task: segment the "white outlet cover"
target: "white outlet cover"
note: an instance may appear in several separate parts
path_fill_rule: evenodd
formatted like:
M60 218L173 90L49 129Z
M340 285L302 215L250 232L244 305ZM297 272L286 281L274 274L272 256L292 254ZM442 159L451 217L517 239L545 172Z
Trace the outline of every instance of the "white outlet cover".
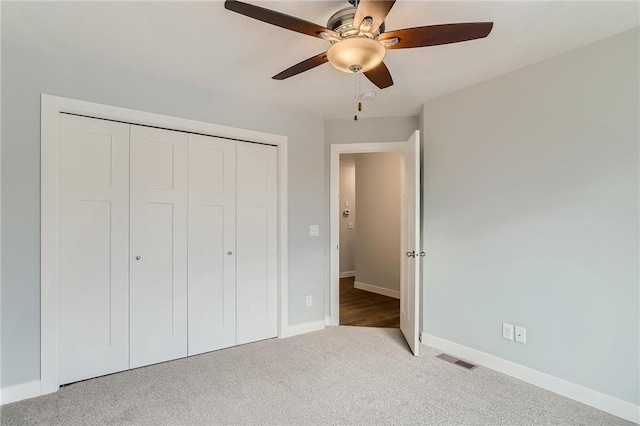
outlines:
M515 341L519 343L526 344L526 328L518 326L516 326L515 329Z
M312 236L319 236L319 225L310 225L309 228L309 235Z
M354 224L353 222L349 222L348 225L348 229L354 229Z
M513 341L514 339L514 326L510 324L506 323L502 323L502 337L505 339Z
M306 306L308 307L312 306L312 296L310 295L306 297Z

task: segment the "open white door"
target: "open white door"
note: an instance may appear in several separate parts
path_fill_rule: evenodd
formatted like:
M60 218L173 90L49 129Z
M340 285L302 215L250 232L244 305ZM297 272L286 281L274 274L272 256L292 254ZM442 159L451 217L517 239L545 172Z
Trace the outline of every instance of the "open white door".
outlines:
M419 248L420 236L420 202L419 131L415 131L402 149L401 212L401 247L402 251L401 255L400 306L400 328L414 355L419 356L419 269L421 253Z

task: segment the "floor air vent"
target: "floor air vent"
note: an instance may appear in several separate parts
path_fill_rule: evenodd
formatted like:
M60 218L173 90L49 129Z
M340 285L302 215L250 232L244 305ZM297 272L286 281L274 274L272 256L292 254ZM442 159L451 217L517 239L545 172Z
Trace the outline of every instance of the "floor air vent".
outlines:
M448 362L462 367L466 369L471 370L475 369L477 366L475 365L459 359L450 355L443 353L440 354L436 356L436 357Z

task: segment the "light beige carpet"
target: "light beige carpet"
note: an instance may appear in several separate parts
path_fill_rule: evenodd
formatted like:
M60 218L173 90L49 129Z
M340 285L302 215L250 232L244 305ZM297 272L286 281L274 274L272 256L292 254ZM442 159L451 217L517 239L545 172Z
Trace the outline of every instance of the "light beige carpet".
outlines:
M267 424L290 425L332 424L383 425L401 424L530 425L598 425L629 424L621 419L488 369L482 367L469 371L436 358L437 350L425 347L421 357L412 357L398 329L330 327L322 331L282 340L274 339L120 373L70 385L53 394L2 406L0 417L1 425L22 425L49 424L69 425L136 424L142 425Z

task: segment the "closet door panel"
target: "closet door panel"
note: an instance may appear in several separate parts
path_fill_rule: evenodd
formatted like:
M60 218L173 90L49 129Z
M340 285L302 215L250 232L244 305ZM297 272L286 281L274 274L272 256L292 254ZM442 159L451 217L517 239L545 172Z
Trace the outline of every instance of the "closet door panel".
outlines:
M129 128L127 124L60 114L60 259L58 376L60 385L127 369L129 364L128 283Z
M237 334L238 345L277 336L277 187L277 147L245 143L238 143L237 153Z
M130 280L131 368L147 365L186 356L187 352L187 205L188 135L184 133L131 125L131 160L130 164L131 182L131 220L130 253L131 271Z
M192 355L236 345L235 233L236 156L236 142L217 138L197 135L189 135L189 245L188 324L189 336L188 353Z

